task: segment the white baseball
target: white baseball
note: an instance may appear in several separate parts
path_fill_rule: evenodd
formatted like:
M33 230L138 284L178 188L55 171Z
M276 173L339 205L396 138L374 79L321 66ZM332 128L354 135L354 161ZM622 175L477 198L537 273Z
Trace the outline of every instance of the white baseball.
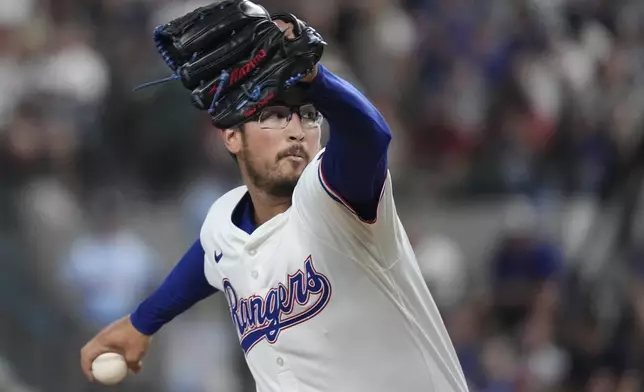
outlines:
M98 356L92 363L92 372L95 379L99 382L105 385L114 385L119 383L126 377L128 370L127 364L124 357L122 355L115 353L105 353Z

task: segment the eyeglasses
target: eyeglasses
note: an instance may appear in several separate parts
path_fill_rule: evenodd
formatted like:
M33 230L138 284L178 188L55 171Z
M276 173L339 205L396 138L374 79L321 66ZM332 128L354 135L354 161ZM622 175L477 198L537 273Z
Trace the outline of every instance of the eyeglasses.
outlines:
M277 130L286 128L290 122L294 113L298 113L303 128L315 128L321 125L323 118L320 112L316 110L314 106L310 104L306 104L298 107L278 106L273 106L263 109L260 113L257 120L261 129L277 129Z

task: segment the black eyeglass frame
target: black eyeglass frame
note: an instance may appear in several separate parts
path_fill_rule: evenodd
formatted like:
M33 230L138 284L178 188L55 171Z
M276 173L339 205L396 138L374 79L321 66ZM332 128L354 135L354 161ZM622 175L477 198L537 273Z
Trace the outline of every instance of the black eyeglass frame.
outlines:
M296 105L288 106L290 105L272 105L262 109L250 122L256 122L261 129L272 130L282 130L288 127L293 116L296 112L300 116L300 120L304 128L311 129L319 127L322 123L324 118L320 111L316 109L314 105L307 103L306 104ZM268 114L273 114L276 108L288 109L288 113L283 126L278 127L270 126L272 127L262 126L262 117ZM316 119L310 124L306 125L305 123L307 120L302 111L303 108L312 108L316 115ZM304 114L311 113L308 112Z

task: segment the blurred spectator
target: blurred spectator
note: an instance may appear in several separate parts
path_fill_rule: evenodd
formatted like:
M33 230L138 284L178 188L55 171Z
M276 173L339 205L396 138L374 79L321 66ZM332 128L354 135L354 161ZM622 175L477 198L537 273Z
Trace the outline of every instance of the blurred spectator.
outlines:
M21 100L28 87L28 75L25 68L24 48L22 40L23 27L34 15L35 3L31 0L18 1L14 0L0 1L0 129L12 118L12 112Z
M545 318L541 318L533 320L525 326L520 347L521 349L524 383L529 385L529 391L539 392L556 391L563 381L564 381L569 369L569 359L567 354L562 347L557 344L556 337L556 324Z
M571 366L567 382L569 388L576 391L588 390L613 390L612 387L606 388L607 383L609 387L612 380L611 374L606 369L607 364L606 349L607 336L605 330L596 318L587 313L583 317L578 319L570 326L571 333L568 350L571 356Z
M414 248L421 271L430 289L435 300L442 312L448 312L460 302L465 296L468 279L467 270L463 258L464 257L457 244L448 238L437 235L429 235L422 238Z
M217 182L204 176L204 177L190 182L185 188L185 192L182 198L182 207L185 217L185 226L187 231L191 237L195 238L199 237L204 219L212 205L212 201L223 195L227 190L224 185Z
M560 252L556 246L540 236L537 231L536 213L530 204L520 204L512 207L508 213L507 227L494 254L490 268L492 293L492 316L502 330L513 330L527 322L532 324L529 328L544 328L547 332L553 322L560 292L560 286L564 271L564 267Z
M25 91L26 77L17 48L19 45L16 36L17 34L15 30L0 25L0 126L5 126L12 116L13 111L18 105Z
M88 110L96 107L107 92L109 81L107 65L102 56L91 47L90 42L92 36L91 31L76 25L65 25L58 28L54 33L55 35L47 52L40 55L45 55L34 74L38 76L35 87L40 92L71 101L80 109ZM81 116L83 113L74 113Z
M485 333L481 312L477 310L473 304L465 304L446 317L446 324L464 373L466 379L472 390L477 391L485 387L487 380L482 357Z
M518 355L517 351L512 343L509 339L501 337L495 337L485 341L481 357L482 364L485 374L485 384L480 390L483 392L510 392L518 389Z
M74 241L67 257L62 266L62 285L82 303L82 311L87 320L99 327L111 322L130 313L142 296L148 292L152 285L157 283L154 266L156 262L154 254L141 238L121 225L117 201L111 198L100 197L93 209L95 214L91 230Z

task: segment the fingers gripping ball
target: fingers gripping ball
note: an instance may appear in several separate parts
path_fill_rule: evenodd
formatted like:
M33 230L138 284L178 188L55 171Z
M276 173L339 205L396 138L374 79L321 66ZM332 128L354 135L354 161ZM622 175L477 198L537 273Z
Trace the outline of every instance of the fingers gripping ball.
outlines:
M107 385L115 385L123 381L127 375L128 367L124 357L122 355L115 353L105 353L98 356L92 363L92 372L95 379L102 384Z

